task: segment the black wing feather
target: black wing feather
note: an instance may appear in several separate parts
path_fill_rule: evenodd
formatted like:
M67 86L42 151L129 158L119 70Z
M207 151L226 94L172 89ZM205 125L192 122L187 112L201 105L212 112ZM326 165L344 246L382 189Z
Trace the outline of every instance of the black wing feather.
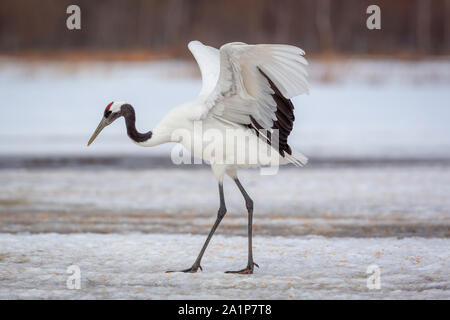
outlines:
M293 124L295 120L294 111L294 106L292 102L288 99L283 96L279 90L271 80L262 70L258 68L262 75L267 79L269 83L271 88L274 92L272 96L277 105L277 109L275 113L276 118L271 129L276 129L279 133L279 152L283 157L285 152L291 155L292 151L290 147L287 142L288 137L293 128ZM258 130L264 129L256 121L252 116L251 118L252 124L248 127L255 127L258 135ZM269 139L268 143L271 144L271 135L268 131L267 136Z

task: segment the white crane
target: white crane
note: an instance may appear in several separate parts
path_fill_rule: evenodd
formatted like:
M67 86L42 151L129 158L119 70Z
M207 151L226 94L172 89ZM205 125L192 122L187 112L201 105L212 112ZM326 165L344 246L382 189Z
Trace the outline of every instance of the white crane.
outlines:
M212 236L226 213L223 188L223 179L225 174L232 178L244 197L248 213L248 265L243 269L229 273L251 274L257 264L253 262L252 245L252 228L253 202L237 177L237 167L257 167L273 163L302 165L307 162L307 158L289 147L287 139L293 127L294 117L292 97L308 92L307 74L304 68L307 63L303 56L304 51L294 46L261 44L251 45L236 42L223 45L219 50L196 41L191 41L188 46L199 65L202 77L202 88L197 98L193 101L177 107L170 111L153 130L146 133L139 133L135 126L135 111L131 105L123 102L111 102L106 108L102 119L88 143L89 147L102 129L120 117L124 117L128 136L138 145L148 147L170 142L178 142L192 154L210 164L213 172L218 181L220 204L216 220L197 258L191 267L181 272L196 272L201 269L200 262ZM233 132L233 137L244 137L245 143L229 148L230 140L222 138ZM261 144L271 151L268 159L266 150L262 150ZM217 138L218 132L222 139L212 139L212 135ZM200 133L196 128L200 123L202 129ZM201 152L196 148L199 144Z

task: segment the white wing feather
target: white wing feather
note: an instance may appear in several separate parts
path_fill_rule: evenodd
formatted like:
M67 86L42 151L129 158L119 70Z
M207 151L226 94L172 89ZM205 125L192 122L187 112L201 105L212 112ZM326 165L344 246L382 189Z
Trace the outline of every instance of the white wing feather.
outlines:
M219 50L215 48L208 46L203 45L200 41L191 41L188 45L189 49L198 63L201 72L202 78L202 87L199 94L199 97L206 97L212 92L215 87L219 77L220 69L220 57Z
M235 42L223 45L220 49L220 70L216 84L205 99L205 108L201 114L201 118L211 115L238 124L251 124L251 116L265 129L271 128L276 117L277 105L272 96L273 92L268 81L261 71L271 80L285 98L289 99L300 94L308 92L307 74L304 68L307 63L303 56L305 52L297 47L286 45L250 45ZM211 82L216 75L216 62L212 63L217 58L210 58L208 64L199 62L203 80L202 95L210 90ZM203 69L211 68L210 72Z

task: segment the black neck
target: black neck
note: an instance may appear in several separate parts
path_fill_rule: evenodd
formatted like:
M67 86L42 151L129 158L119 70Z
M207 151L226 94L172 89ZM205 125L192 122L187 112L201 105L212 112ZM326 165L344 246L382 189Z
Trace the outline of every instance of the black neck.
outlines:
M134 108L130 105L128 104L124 104L121 108L121 113L122 115L125 119L127 131L128 136L134 141L138 143L143 142L149 140L152 136L152 132L150 131L146 133L141 133L137 131L135 124L136 120Z

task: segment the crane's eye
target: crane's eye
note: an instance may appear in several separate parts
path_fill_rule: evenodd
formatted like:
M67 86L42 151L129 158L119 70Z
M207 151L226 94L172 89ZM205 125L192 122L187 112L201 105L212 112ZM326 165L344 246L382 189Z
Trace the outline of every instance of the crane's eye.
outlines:
M104 116L106 118L110 117L109 116L112 112L110 110L106 110L108 111L105 111Z

